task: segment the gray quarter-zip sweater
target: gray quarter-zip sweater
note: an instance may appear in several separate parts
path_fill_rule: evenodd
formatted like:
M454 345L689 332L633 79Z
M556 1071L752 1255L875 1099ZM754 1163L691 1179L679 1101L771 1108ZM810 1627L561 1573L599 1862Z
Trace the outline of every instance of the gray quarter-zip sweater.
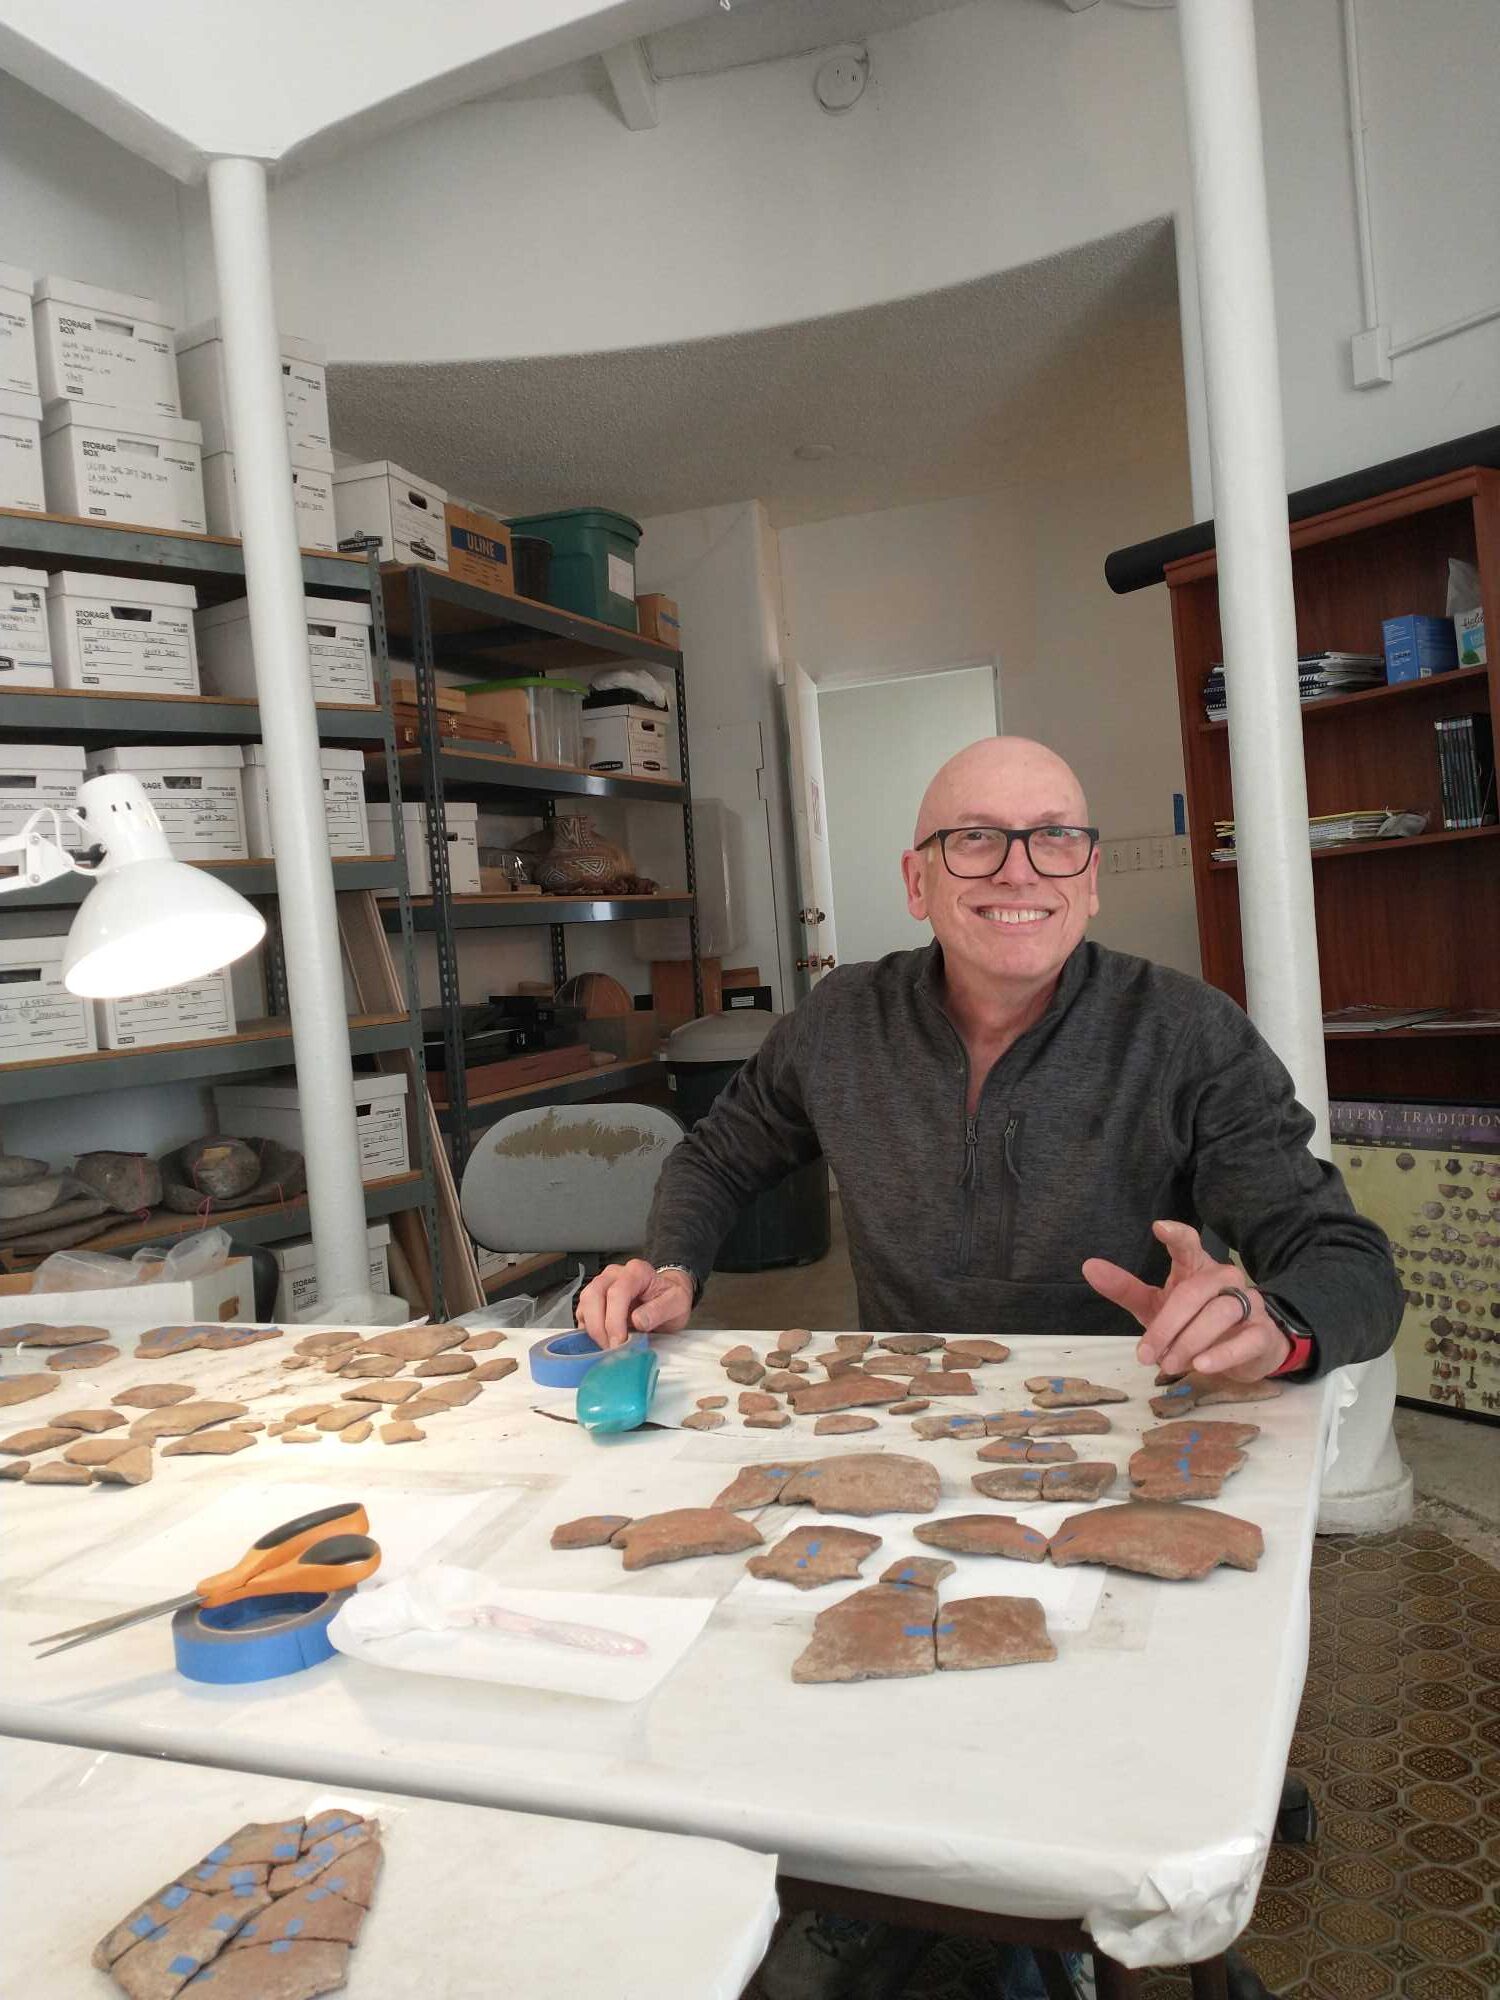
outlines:
M705 1282L717 1247L743 1204L822 1150L838 1180L863 1328L996 1335L1136 1334L1136 1321L1087 1286L1079 1268L1087 1256L1106 1257L1155 1285L1166 1278L1170 1260L1150 1232L1154 1219L1179 1219L1211 1230L1238 1252L1253 1282L1315 1338L1318 1371L1376 1356L1393 1343L1403 1304L1389 1245L1379 1227L1356 1213L1337 1170L1307 1150L1313 1120L1295 1098L1290 1076L1240 1008L1218 990L1171 970L1085 941L1070 955L1045 1015L1013 1044L987 1076L975 1117L967 1117L968 1063L962 1041L943 1009L938 945L836 970L776 1028L667 1162L656 1192L645 1253L654 1264L681 1263Z

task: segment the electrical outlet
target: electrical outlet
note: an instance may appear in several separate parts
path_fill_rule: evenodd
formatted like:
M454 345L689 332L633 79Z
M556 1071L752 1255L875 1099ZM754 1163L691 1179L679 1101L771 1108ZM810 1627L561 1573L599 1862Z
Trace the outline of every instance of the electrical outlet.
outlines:
M1167 861L1168 840L1164 838L1157 837L1152 839L1150 845L1150 857L1152 870L1166 869Z
M1176 865L1180 868L1188 868L1191 864L1190 846L1188 837L1184 836L1176 839L1175 843L1176 853Z
M1149 842L1143 838L1136 838L1129 841L1129 866L1132 871L1144 870L1149 864Z
M1121 872L1123 867L1121 843L1111 840L1104 845L1104 866L1105 872L1112 875Z

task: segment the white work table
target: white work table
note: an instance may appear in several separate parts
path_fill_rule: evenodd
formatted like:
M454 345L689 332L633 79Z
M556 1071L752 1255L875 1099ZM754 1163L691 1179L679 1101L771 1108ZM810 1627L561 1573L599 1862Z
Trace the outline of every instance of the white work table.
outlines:
M274 1822L340 1808L380 1820L384 1859L373 1903L348 1967L351 2000L407 2000L417 1985L427 2000L478 2000L501 1992L526 2000L567 2000L608 1991L612 2000L737 2000L764 1954L777 1913L774 1860L718 1843L425 1800L0 1737L6 1809L0 1824L0 1877L5 1883L4 1990L36 2000L118 1995L114 1981L89 1963L93 1946L140 1903L187 1870L243 1823Z
M571 1408L571 1397L530 1383L520 1333L499 1350L522 1357L522 1371L431 1426L419 1446L261 1443L231 1459L159 1459L155 1480L141 1489L0 1487L0 1728L22 1736L238 1767L298 1779L710 1836L779 1856L786 1875L972 1911L1085 1922L1101 1948L1128 1966L1206 1958L1224 1949L1248 1920L1272 1830L1305 1669L1309 1563L1330 1394L1324 1383L1206 1416L1245 1416L1263 1429L1218 1506L1261 1526L1267 1549L1255 1574L1221 1568L1194 1584L1075 1569L1051 1573L1088 1601L1081 1629L1056 1629L1056 1663L856 1685L795 1686L789 1672L818 1611L856 1583L803 1592L744 1578L744 1557L710 1558L624 1574L616 1551L550 1552L551 1527L576 1515L708 1504L740 1464L886 1447L938 1465L948 1511L1013 1511L1047 1529L1076 1508L988 1502L972 1492L976 1442L918 1442L907 1419L881 1416L878 1431L817 1439L808 1418L777 1434L743 1429L717 1356L743 1338L765 1351L768 1335L703 1332L660 1343L664 1381L653 1415L676 1424L700 1394L730 1393L729 1424L716 1434L653 1429L603 1441L533 1410ZM254 1502L237 1537L211 1554L227 1566L258 1533L321 1499L363 1499L374 1536L393 1550L426 1504L443 1535L425 1551L511 1586L720 1600L696 1643L655 1692L633 1703L397 1672L339 1657L292 1678L248 1687L203 1687L175 1674L165 1620L35 1664L28 1639L188 1587L202 1571L202 1520L237 1491ZM1074 1373L1129 1389L1108 1437L1075 1439L1080 1455L1125 1463L1151 1417L1152 1382L1127 1339L1026 1342L1007 1363L976 1372L981 1394L933 1405L944 1413L1023 1407L1027 1374ZM234 1354L191 1354L155 1364L123 1359L13 1413L18 1429L56 1409L102 1401L133 1380L174 1379L247 1400L262 1420L322 1394L322 1372L281 1370L291 1337ZM1039 1566L971 1559L941 1594L1033 1594ZM910 1515L861 1522L885 1538L861 1582L916 1545ZM757 1520L768 1542L810 1513L776 1508Z

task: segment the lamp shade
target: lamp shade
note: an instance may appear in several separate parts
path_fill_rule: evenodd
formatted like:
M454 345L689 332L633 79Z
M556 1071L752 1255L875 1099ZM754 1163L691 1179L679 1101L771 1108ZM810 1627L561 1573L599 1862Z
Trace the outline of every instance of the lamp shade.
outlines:
M104 857L68 935L63 961L63 984L71 993L105 1000L153 992L181 985L224 967L253 949L265 937L265 919L244 897L209 874L173 859L162 826L139 781L127 774L112 774L85 782L78 794L79 816L104 849Z

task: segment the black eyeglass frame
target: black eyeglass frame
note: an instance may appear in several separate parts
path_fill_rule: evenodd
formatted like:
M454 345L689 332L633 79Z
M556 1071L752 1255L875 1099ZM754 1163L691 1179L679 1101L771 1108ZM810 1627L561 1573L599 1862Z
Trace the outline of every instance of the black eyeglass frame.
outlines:
M1066 830L1087 834L1089 838L1088 852L1079 868L1063 874L1039 866L1031 849L1031 836L1059 829L1063 823L1054 822L1027 828L1007 828L999 826L962 826L936 830L917 845L923 847L937 841L946 870L955 880L990 880L1003 871L1015 840L1021 840L1033 871L1042 879L1074 879L1086 871L1099 845L1100 829L1092 826L1069 826ZM947 851L947 841L951 836L976 831L1004 835L1006 844L1001 860L994 869L978 875L964 874L953 866Z

